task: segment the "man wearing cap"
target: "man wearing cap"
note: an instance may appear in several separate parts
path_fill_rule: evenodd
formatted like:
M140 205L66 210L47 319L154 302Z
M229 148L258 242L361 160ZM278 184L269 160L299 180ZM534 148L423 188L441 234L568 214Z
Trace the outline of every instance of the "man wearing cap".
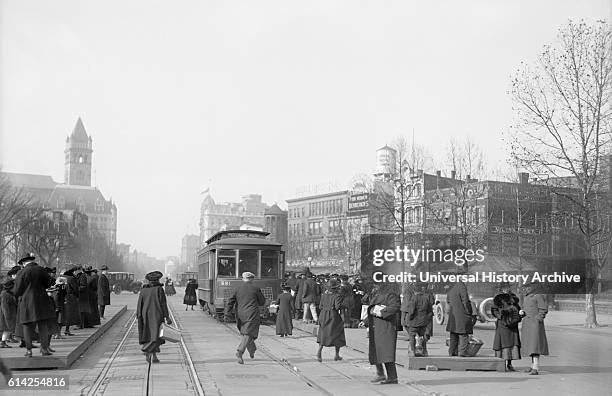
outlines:
M46 290L54 284L54 280L45 269L39 266L34 260L34 256L30 255L19 261L25 264L24 269L19 272L15 280L14 295L19 298L19 311L17 319L17 323L24 326L24 332L26 348L26 357L32 357L32 340L35 335L35 330L38 329L40 343L42 356L52 355L49 349L49 321L55 321L55 311L52 300L49 297Z
M99 308L100 318L104 320L105 306L110 305L110 288L109 281L106 275L108 270L108 266L104 265L100 268L101 272L98 280L97 297L97 301Z
M244 364L242 356L247 348L251 358L254 358L256 347L254 340L258 337L260 322L260 316L259 307L265 305L265 299L259 287L253 284L254 274L250 272L245 272L242 274L243 284L236 289L229 300L226 313L232 310L236 305L236 322L242 336L241 342L238 347L236 355L239 364Z
M143 345L141 349L145 354L147 362L159 363L157 355L160 351L160 345L165 343L164 339L159 337L160 331L160 327L165 320L168 325L172 323L168 310L166 296L161 283L159 281L163 275L160 271L154 271L149 273L144 277L150 282L142 287L138 298L136 315L138 322L139 345Z

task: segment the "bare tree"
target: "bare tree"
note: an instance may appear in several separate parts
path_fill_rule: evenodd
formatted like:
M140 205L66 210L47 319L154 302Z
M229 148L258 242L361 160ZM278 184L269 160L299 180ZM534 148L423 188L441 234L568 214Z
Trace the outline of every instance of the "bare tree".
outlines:
M9 247L13 247L14 254L20 254L14 248L16 244L18 236L28 227L37 216L38 212L34 207L32 197L27 194L23 188L15 188L4 175L0 172L0 252L5 252ZM5 256L0 253L0 260Z
M612 31L609 25L602 21L589 25L583 21L577 22L570 21L559 30L558 41L555 46L546 46L533 67L523 63L513 78L511 92L518 121L512 132L512 157L523 167L549 183L553 192L572 202L573 208L584 243L585 263L592 263L601 227L600 216L595 205L597 180L600 176L602 156L610 151L612 120ZM587 264L586 295L586 327L597 326L594 301L595 281L598 276L598 266ZM566 187L574 185L579 190L579 194L569 193Z

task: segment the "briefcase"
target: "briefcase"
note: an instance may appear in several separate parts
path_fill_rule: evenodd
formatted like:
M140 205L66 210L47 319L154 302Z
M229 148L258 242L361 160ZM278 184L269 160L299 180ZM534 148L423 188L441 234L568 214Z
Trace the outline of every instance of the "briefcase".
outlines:
M168 342L176 343L180 342L181 338L181 330L172 326L165 324L167 323L162 323L160 327L159 333L159 337L163 339Z

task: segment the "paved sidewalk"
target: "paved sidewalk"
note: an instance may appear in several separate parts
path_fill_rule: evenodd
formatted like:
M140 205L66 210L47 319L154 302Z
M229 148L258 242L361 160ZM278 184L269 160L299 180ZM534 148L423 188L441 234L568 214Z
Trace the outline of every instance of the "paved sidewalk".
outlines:
M514 396L518 393L533 395L607 395L612 387L612 347L611 326L594 329L585 329L582 325L584 314L571 312L551 311L546 321L546 326L551 355L542 357L539 376L530 376L522 372L440 371L409 370L404 367L398 369L400 379L414 387L430 394L463 395L479 395ZM368 341L365 329L345 329L348 346L356 351L360 351L367 359ZM431 356L448 356L445 341L447 335L444 326L435 325L434 336L427 345ZM494 356L491 348L494 332L494 323L476 325L475 334L485 342L478 356ZM408 346L406 333L401 331L398 335L397 363L407 365ZM529 367L530 363L529 357L525 357L515 363L515 367L522 369ZM311 334L313 326L294 321L295 326L302 328ZM612 323L612 315L600 315L600 322L604 324Z

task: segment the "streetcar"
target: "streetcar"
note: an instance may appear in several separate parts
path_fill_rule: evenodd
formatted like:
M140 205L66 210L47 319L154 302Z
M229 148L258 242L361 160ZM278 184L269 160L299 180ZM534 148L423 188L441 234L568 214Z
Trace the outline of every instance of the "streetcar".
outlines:
M139 293L142 286L142 282L135 280L135 276L133 273L123 272L108 272L107 275L109 281L109 285L111 289L115 294L119 295L123 290L127 290L132 292L135 294Z
M252 230L227 230L218 232L206 241L206 245L198 253L198 300L203 309L218 319L224 321L229 321L233 319L224 315L227 303L236 288L242 284L241 274L247 271L255 274L254 284L260 287L266 299L265 305L261 310L261 316L265 319L271 318L270 303L275 301L280 292L280 286L283 280L285 261L284 251L281 244L267 239L268 232Z
M189 272L179 273L177 276L177 286L181 286L182 287L186 286L187 283L189 279L197 279L198 277L198 272L193 272L187 271Z

